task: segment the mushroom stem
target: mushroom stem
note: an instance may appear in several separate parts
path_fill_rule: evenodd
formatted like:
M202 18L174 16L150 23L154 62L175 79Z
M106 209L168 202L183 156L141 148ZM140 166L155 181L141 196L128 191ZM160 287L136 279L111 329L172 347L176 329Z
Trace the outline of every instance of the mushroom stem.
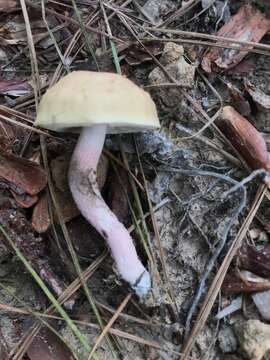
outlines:
M151 282L149 274L139 259L131 237L128 231L106 204L100 193L96 179L96 169L102 150L104 143L107 127L106 125L97 125L90 127L85 127L82 131L72 157L69 172L69 184L74 199L83 216L89 221L104 238L107 242L111 250L113 258L115 259L118 270L123 278L129 283L139 296L145 295L149 290L151 286Z

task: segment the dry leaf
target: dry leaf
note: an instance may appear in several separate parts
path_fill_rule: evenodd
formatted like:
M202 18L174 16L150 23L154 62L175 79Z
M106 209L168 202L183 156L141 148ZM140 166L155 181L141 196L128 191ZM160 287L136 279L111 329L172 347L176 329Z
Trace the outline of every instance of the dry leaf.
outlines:
M240 154L245 160L249 166L253 169L258 169L262 168L270 172L270 165L269 158L266 145L264 139L258 130L246 119L236 111L233 107L229 106L224 106L220 119L217 122L218 127L219 127L234 147Z
M239 267L250 271L258 275L266 278L270 277L270 245L268 245L261 250L257 250L254 246L246 245L241 247L239 251L238 257Z
M270 20L266 18L264 14L249 5L245 5L239 9L237 14L232 17L230 21L223 26L217 33L216 35L224 37L233 38L236 40L240 41L259 42L266 33L268 32L270 24ZM211 73L213 69L213 64L215 64L218 69L229 69L237 65L245 56L249 50L241 51L243 45L239 44L231 44L235 47L236 45L240 49L218 48L211 47L204 56L202 62L202 67L206 72ZM222 40L218 42L222 45Z
M40 198L34 208L32 216L32 226L36 232L41 233L43 233L47 231L50 226L51 223L50 218L48 206L48 201L46 191Z
M270 289L270 281L261 278L257 279L254 275L253 280L255 281L249 281L249 280L245 278L245 275L241 273L240 276L237 274L226 274L225 278L222 285L222 290L227 293L250 293L268 290Z
M2 152L0 155L0 179L2 178L6 182L11 183L13 191L17 192L16 189L17 186L20 190L19 194L21 194L21 190L31 195L35 195L39 193L43 189L44 189L47 183L47 177L45 171L37 164L26 159Z

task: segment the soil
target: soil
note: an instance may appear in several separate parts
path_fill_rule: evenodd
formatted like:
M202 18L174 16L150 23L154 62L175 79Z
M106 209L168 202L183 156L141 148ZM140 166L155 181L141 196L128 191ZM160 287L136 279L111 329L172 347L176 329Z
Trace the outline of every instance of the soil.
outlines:
M121 149L125 152L131 170L140 183L147 186L147 193L137 186L143 213L149 213L147 194L153 205L155 222L159 233L158 238L150 216L145 217L145 225L154 264L148 259L138 231L132 231L139 255L152 274L153 289L146 298L140 299L134 295L112 327L141 338L130 340L121 336L114 336L115 352L119 359L130 360L180 359L186 331L188 313L194 301L195 292L218 245L243 198L241 188L224 200L220 196L234 185L231 179L239 181L250 173L229 159L226 153L237 156L228 144L223 141L211 126L196 137L189 136L200 130L203 125L202 118L187 100L184 93L197 100L211 117L217 109L219 103L211 85L222 98L225 105L231 102L226 84L230 82L241 91L251 106L250 121L269 138L269 113L261 111L245 92L244 85L246 80L270 96L270 56L249 53L243 61L253 66L253 72L238 72L237 68L207 75L208 82L204 81L199 64L203 50L193 46L184 46L183 51L178 46L172 46L175 57L170 58L167 53L158 52L157 57L166 69L174 74L185 74L181 91L176 87L160 88L159 83L169 82L151 57L146 61L129 46L119 54L122 73L149 92L157 106L162 129L150 133L126 134L121 137L121 145L117 135L107 136L105 170L102 176L103 196L128 227L133 224L131 213L121 215L121 208L128 208L127 195L137 218L141 215L130 185L127 172L120 170L120 179L115 170L119 165L112 157L122 160ZM34 316L16 313L2 307L4 305L44 312L50 303L1 235L0 252L0 354L5 358L12 358L7 355L29 330L35 321ZM32 208L23 210L14 200L8 188L0 183L0 223L12 229L13 215L27 223L25 227L17 229L14 223L12 238L19 244L28 240L36 244L22 245L22 251L38 272L46 261L63 289L77 277L55 210L53 226L44 234L37 234L31 227ZM80 216L61 174L66 173L76 136L67 134L59 134L52 138L45 138L49 168L52 174L54 186L60 185L62 193L64 221L83 270L95 261L106 249L104 241L90 225ZM197 337L189 359L212 360L245 360L233 325L249 319L260 319L259 313L248 294L243 308L221 320L216 320L216 314L239 295L220 292L206 324ZM87 283L106 324L130 291L118 273L109 254L89 279ZM226 5L224 14L229 17L248 1L218 1L203 12L200 3L165 27L174 29L213 34L225 23L219 9ZM0 62L10 71L2 72L2 79L31 79L31 64L26 50L26 38L20 42L15 36L15 45L6 41L15 34L11 33L1 47ZM126 6L126 15L142 24L160 24L181 7L183 1L140 1ZM244 210L235 218L227 236L225 245L206 280L199 305L247 214L261 181L256 178L246 185L247 195ZM35 132L28 141L28 130L22 128L23 136L13 133L13 140L5 142L5 151L30 159L38 152L43 167L39 137ZM266 199L258 213L258 218L252 222L248 234L255 229L259 235L255 240L246 235L244 242L253 242L256 246L269 243L269 200ZM51 79L60 61L52 42L48 47L37 45L38 62L41 75ZM2 92L0 104L15 109L35 118L33 91L26 95L16 97ZM75 304L69 313L72 318L97 325L97 321L81 288L74 297ZM108 44L104 49L104 38L93 32L91 39L100 66L102 71L116 71ZM51 322L83 360L87 359L88 355L70 329L60 321ZM96 66L85 45L79 50L80 41L74 48L79 51L71 70L96 70ZM111 30L114 36L135 42L119 17L115 16L110 20ZM79 326L89 344L94 345L100 333L97 327ZM70 24L56 35L62 51L66 50L66 39L76 32ZM85 21L88 11L95 12L96 2L77 1ZM97 352L100 359L114 359L106 342L102 340ZM13 10L0 16L2 27L9 20L15 23L22 10ZM31 15L35 19L31 24L38 34L37 18L42 21L38 12ZM136 56L136 65L129 65L125 59L130 54ZM61 20L49 15L50 24L55 26ZM190 325L194 324L200 306L196 306ZM64 10L56 3L49 8L59 12ZM263 1L256 1L258 8L265 10ZM100 20L99 29L106 30L105 22ZM65 11L70 11L71 2L66 2ZM21 54L10 64L11 59L21 50ZM269 45L269 34L262 41ZM25 359L36 359L25 352ZM113 200L113 193L117 193L117 201ZM3 135L0 127L0 142ZM181 67L177 65L181 56ZM34 252L37 246L41 250Z

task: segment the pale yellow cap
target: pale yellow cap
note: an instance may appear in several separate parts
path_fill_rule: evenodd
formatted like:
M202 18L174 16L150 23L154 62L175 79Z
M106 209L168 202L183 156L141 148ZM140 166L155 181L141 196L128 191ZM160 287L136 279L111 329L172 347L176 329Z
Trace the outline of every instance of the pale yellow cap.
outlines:
M35 125L41 127L56 131L69 131L77 132L79 127L87 127L98 124L108 124L108 133L134 132L145 130L153 130L160 126L155 105L148 93L123 76L112 73L104 73L85 71L74 71L63 78L46 92L41 101L37 114Z

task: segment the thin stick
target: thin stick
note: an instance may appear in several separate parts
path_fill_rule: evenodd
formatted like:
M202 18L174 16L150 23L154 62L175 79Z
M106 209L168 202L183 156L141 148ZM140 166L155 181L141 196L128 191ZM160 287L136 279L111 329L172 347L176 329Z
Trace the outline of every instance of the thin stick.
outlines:
M112 326L117 319L119 315L127 304L130 299L132 295L131 293L126 296L126 297L120 305L106 326L105 326L92 349L91 353L89 355L88 360L92 359L92 357L94 353L103 339L106 334Z
M250 210L236 237L232 243L229 250L220 267L215 277L204 301L193 328L182 350L183 354L180 358L182 360L186 360L189 358L189 354L194 344L199 333L205 324L211 310L218 295L221 286L229 267L232 260L241 244L246 232L254 218L268 188L264 185L261 185L258 190Z

